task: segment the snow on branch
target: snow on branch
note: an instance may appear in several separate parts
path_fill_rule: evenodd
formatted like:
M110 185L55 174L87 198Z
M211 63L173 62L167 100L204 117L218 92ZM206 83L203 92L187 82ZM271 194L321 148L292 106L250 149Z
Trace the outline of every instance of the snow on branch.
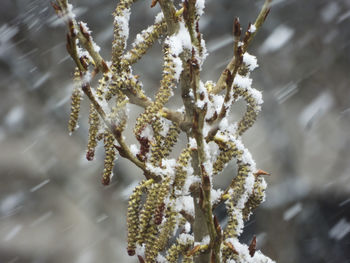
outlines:
M129 198L127 217L128 236L127 241L127 253L142 262L202 262L207 263L233 262L256 263L273 261L256 250L256 237L249 246L238 242L244 225L256 207L265 200L266 183L264 177L268 173L258 169L250 152L243 144L241 136L254 124L263 103L261 92L253 88L250 73L258 67L257 58L247 52L248 47L269 13L271 0L266 0L254 24L250 24L244 33L237 17L233 22L233 57L216 82L210 81L203 83L199 77L207 54L204 40L198 26L200 17L204 14L205 0L183 0L181 9L177 9L171 0L152 0L151 7L159 5L162 11L156 16L154 24L141 31L127 51L127 43L132 5L136 0L121 0L114 11L112 53L109 63L101 55L99 46L94 42L91 31L86 23L77 21L72 5L66 0L57 0L52 4L57 14L68 24L67 50L76 65L72 95L71 113L68 126L70 134L77 129L81 101L84 93L90 102L89 129L86 158L90 161L94 159L96 147L102 142L105 152L104 167L101 178L103 185L108 185L113 179L114 164L118 157L126 158L142 170L145 177L134 189ZM148 97L138 76L133 74L133 65L143 57L157 40L163 44L163 60L162 77L154 99ZM124 136L130 136L124 132L129 119L129 104L138 105L145 110L138 116L133 132L138 144L127 145ZM231 160L235 160L238 168L226 189L214 189L213 182L224 170ZM245 101L246 111L238 122L232 122L230 118L232 104L241 99ZM179 87L183 103L181 110L175 111L166 108L166 104L171 100L177 87ZM226 227L221 226L214 209L223 202L226 207L228 222ZM187 136L187 143L177 157L173 151L181 132Z

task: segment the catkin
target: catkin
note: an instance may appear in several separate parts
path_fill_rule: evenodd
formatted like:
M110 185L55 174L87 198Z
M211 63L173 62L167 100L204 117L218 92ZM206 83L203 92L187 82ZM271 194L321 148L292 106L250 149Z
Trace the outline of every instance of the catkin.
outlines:
M137 118L136 123L134 130L135 135L138 136L142 130L145 124L150 124L156 114L162 109L164 105L169 99L173 94L172 90L175 86L176 82L175 75L175 67L174 58L171 52L169 45L164 45L164 57L163 74L159 89L152 104L146 108L145 112L143 113Z
M214 141L216 142L219 147L220 152L216 160L213 165L213 173L216 174L222 171L226 165L232 158L236 157L241 154L242 154L240 150L238 150L234 142L230 141L225 141L221 139L215 137Z
M148 235L147 230L150 226L151 225L155 225L155 223L151 221L152 217L154 214L155 209L157 208L158 192L160 189L160 185L159 183L155 183L148 188L146 200L144 205L140 213L139 220L139 224L138 243L141 244L145 243L147 233Z
M100 121L99 116L93 104L90 104L89 123L89 127L88 144L86 157L89 161L93 160L95 153L95 149L97 145L97 137L99 129Z
M193 240L186 240L186 242L184 242L178 238L176 242L168 249L166 257L167 262L171 263L175 263L178 262L178 261L180 254L186 254L187 249L193 245Z
M130 9L131 5L136 1L134 0L121 0L117 6L113 14L114 16L114 38L112 44L112 60L113 64L115 64L119 65L123 52L126 47L126 44L128 32L123 31L128 27Z
M114 162L116 155L116 151L114 145L114 135L109 132L105 132L104 139L105 157L104 164L104 168L102 178L102 182L104 185L108 185L112 176L112 171L114 166Z
M160 36L166 32L167 27L166 23L163 19L162 21L158 22L144 30L138 35L138 39L142 39L143 41L135 41L132 47L132 49L125 54L122 63L128 65L133 64L139 60L148 50L155 42Z
M81 82L81 78L80 73L77 68L76 68L73 79L73 83L74 87L73 92L71 96L71 111L69 120L68 125L68 129L70 133L74 132L78 127L78 121L80 109L81 100L82 100Z
M236 87L234 87L234 89L235 95L239 95L243 97L246 100L247 104L247 108L245 113L241 120L238 122L237 133L240 136L252 126L256 120L259 112L260 112L260 106L251 93L249 93L249 90L244 89Z
M127 214L128 239L128 245L127 250L129 255L131 256L135 254L136 244L138 235L139 225L139 215L141 208L141 198L144 190L147 186L153 182L153 180L151 179L147 181L142 181L139 185L135 187L129 199Z
M248 220L250 215L254 209L258 207L264 200L265 198L265 194L266 186L265 179L261 176L257 175L255 180L253 192L252 194L247 201L243 210L243 218L246 222Z
M175 168L175 174L174 185L174 189L179 190L181 190L183 187L184 186L187 175L187 170L186 172L185 167L187 167L189 160L190 160L192 151L190 146L188 144L187 147L184 149L182 151L177 161L177 164Z

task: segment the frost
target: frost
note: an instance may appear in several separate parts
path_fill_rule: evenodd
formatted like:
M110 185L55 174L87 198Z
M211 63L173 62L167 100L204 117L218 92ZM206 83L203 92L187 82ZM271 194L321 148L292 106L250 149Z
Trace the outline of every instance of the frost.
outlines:
M231 243L238 253L239 255L239 262L250 263L274 263L276 262L272 260L264 255L259 251L256 251L253 257L251 257L249 251L248 246L239 242L238 239L234 238L229 238L224 241L230 243ZM230 263L234 263L237 261L231 260Z
M74 14L73 9L73 5L68 3L67 6L67 17L70 19L74 19L76 15Z
M146 166L147 170L151 172L152 173L163 176L174 176L175 171L176 161L175 159L162 159L162 166L160 167L156 167L152 164L148 162L147 161Z
M80 22L81 28L82 26L83 31L85 31L89 34L91 35L92 32L89 28L85 22Z
M146 126L142 131L140 135L141 137L148 138L150 140L152 139L153 135L153 130L148 126Z
M192 166L189 165L187 169L187 175L184 186L182 192L182 194L190 194L190 192L189 190L192 184L199 183L201 181L200 178L200 177L193 175L193 170Z
M136 35L136 38L132 45L134 47L138 45L143 42L145 41L144 36L148 36L146 35L150 33L154 30L154 26L153 25L144 30L140 33Z
M299 213L302 211L302 204L299 202L297 203L285 211L283 215L283 219L286 221L288 221L294 217Z
M234 144L235 143L238 150L242 151L242 155L241 160L242 162L250 165L252 172L255 172L256 170L256 164L252 157L250 152L248 151L240 140L234 140Z
M247 52L243 54L243 60L244 64L248 67L249 71L253 71L254 69L258 67L257 60L257 58L255 56L251 55Z
M205 151L207 160L204 162L203 163L206 173L210 176L213 174L213 165L211 161L209 159L210 157L208 148L206 143L204 145L205 147ZM210 180L211 184L211 186L213 182L211 178Z
M194 246L203 245L209 245L210 241L210 237L211 236L207 235L203 237L201 241L202 242L196 242L195 241Z
M144 257L145 253L145 244L141 244L143 245L141 246L138 244L136 244L135 254Z
M189 139L189 145L191 149L196 149L197 147L197 143L195 138L191 137Z
M203 99L198 99L196 103L196 106L201 109L203 109L205 105L206 104L210 103L209 99L208 98L208 94L207 90L204 85L202 81L200 81L198 91L197 91L201 98L202 95L203 97Z
M191 39L189 34L183 22L180 22L179 25L179 29L178 33L173 35L168 38L167 43L170 47L171 53L176 56L180 55L184 48L191 50L192 48Z
M201 71L202 67L202 66L204 62L208 55L209 55L206 47L206 43L204 39L202 37L201 42L202 51L201 56L197 55L197 53L199 53L200 52L196 52L196 60L197 58L200 68ZM196 50L198 51L197 48Z
M279 25L264 42L260 50L263 53L268 53L276 51L282 47L284 45L291 39L294 34L295 30L285 25Z
M241 88L246 89L250 88L252 84L252 79L247 77L242 76L238 74L235 77L234 81L234 85L236 85Z
M115 20L114 21L116 25L117 23L120 30L120 35L126 40L128 39L129 33L129 23L130 13L130 9L127 8L123 10L123 14L120 16L115 16Z
M184 227L185 231L185 233L190 233L191 229L191 224L188 222L186 222Z
M205 7L205 0L198 0L195 2L195 6L197 10L197 14L200 16L203 15L204 11L203 11Z
M258 105L259 105L263 104L262 93L256 89L252 88L248 88L248 92L252 97Z
M245 188L248 194L251 195L253 192L255 180L255 175L254 177L253 173L252 173L248 174L248 175L245 180Z
M183 233L179 235L178 239L180 243L185 244L189 244L187 243L193 242L194 238L192 235Z
M206 119L210 119L215 113L216 112L220 112L222 105L224 102L224 98L222 95L216 94L218 95L211 95L211 101L208 101L207 113L206 114ZM210 128L210 126L206 127L205 125L204 130L204 135L206 135ZM205 124L206 126L206 123Z
M156 16L155 19L155 23L159 23L160 22L164 19L164 15L163 12L159 12Z
M174 77L177 81L178 81L180 77L182 70L183 70L182 63L181 59L178 57L177 57L173 59L173 62L175 66L174 67L174 72L175 70Z
M156 262L161 263L167 263L168 262L165 257L160 254L159 253L156 259Z
M176 199L175 204L175 209L177 212L184 211L190 215L194 216L195 215L194 211L194 207L193 198L190 196L180 196Z
M212 188L211 191L211 203L214 204L218 201L223 193L223 190L219 189L216 189Z
M108 103L105 98L103 98L98 101L101 107L106 114L107 116L111 116L111 108L110 108ZM93 92L94 97L98 97L100 96L97 96L96 91L95 89L91 89L92 94ZM88 76L83 80L86 80L90 77ZM90 76L91 78L91 75Z
M230 125L226 128L227 132L232 133L230 134L235 134L237 131L237 124L236 122L234 123L228 124Z
M219 129L222 131L226 130L229 125L228 122L227 118L223 118L220 123L219 125Z
M130 144L130 149L131 153L135 156L138 154L140 149L138 148L140 147L134 144L132 144L131 146Z
M257 32L256 31L256 26L253 24L252 24L249 29L248 31L251 33Z

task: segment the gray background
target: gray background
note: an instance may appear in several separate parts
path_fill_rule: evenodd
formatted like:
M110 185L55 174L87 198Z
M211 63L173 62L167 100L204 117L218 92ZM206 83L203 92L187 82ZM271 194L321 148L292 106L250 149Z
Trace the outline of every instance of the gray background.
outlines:
M117 160L112 184L106 188L101 185L100 177L103 166L103 152L99 151L96 162L88 163L84 159L87 136L87 99L83 103L83 114L78 132L69 137L67 129L73 63L65 51L65 27L58 22L48 0L0 0L0 240L0 262L137 262L126 255L126 197L132 185L142 178L141 173L124 160ZM349 246L350 216L350 163L350 96L349 81L350 1L302 0L275 0L268 20L248 51L257 56L260 67L253 73L254 87L263 91L264 101L263 110L257 122L242 139L251 151L259 167L271 173L266 203L258 209L245 228L242 242L249 242L255 233L258 237L258 246L269 256L279 262L323 262L336 263L350 262ZM205 14L200 24L210 55L205 62L202 79L215 81L232 55L231 34L233 17L240 16L243 27L255 19L262 1L243 0L207 0ZM102 47L102 54L108 61L112 34L113 11L117 2L104 0L73 1L79 18L88 23L97 43ZM140 75L150 96L155 93L160 78L161 62L160 46L158 43L134 69ZM151 24L158 9L149 9L150 1L138 1L132 9L131 41L137 32ZM234 166L230 165L217 181L217 185L223 187L234 173ZM132 130L132 123L141 110L133 106L128 131ZM180 101L178 97L169 102L169 107L175 107ZM237 117L243 108L243 104L236 107ZM180 145L185 140L181 136Z

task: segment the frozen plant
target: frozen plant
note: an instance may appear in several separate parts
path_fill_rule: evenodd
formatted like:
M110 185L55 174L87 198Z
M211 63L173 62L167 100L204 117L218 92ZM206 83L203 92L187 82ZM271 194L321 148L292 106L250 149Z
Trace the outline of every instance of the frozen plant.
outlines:
M57 0L53 5L56 13L68 24L67 49L76 65L72 98L72 110L69 122L69 132L76 130L82 95L86 95L90 102L89 131L87 159L92 160L99 140L103 140L105 151L105 159L102 183L106 185L110 183L115 159L120 156L128 159L143 171L145 178L134 190L130 197L127 215L128 232L127 253L131 256L136 256L140 262L252 262L257 263L274 262L257 250L255 237L249 246L240 243L238 239L251 213L265 198L266 183L263 177L268 173L257 169L251 155L241 141L241 135L254 124L263 102L260 92L253 88L250 74L258 65L255 57L247 53L248 46L267 17L271 0L266 0L254 24L250 24L244 33L237 17L233 22L233 57L216 83L211 81L204 83L199 79L204 60L207 55L205 43L199 30L198 22L204 8L204 0L184 0L180 9L176 8L172 0L152 0L151 7L159 5L162 11L156 16L154 24L138 34L130 49L126 50L129 27L130 7L136 0L121 0L114 12L114 34L111 61L103 59L87 25L76 20L72 5L65 0ZM141 81L132 71L132 67L158 39L162 42L164 59L162 78L157 92L153 100L146 96ZM127 145L122 134L128 120L128 104L134 104L144 108L144 112L138 117L133 131L139 145ZM231 183L225 190L214 189L213 180L221 173L231 159L236 159L238 170ZM247 109L240 121L234 123L228 120L231 106L240 99L244 99ZM177 112L165 107L177 86L181 89L183 106ZM180 133L186 133L188 143L176 160L169 157ZM226 206L228 221L226 227L221 227L215 214L215 208L223 202ZM92 80L100 76L97 87L92 87Z

